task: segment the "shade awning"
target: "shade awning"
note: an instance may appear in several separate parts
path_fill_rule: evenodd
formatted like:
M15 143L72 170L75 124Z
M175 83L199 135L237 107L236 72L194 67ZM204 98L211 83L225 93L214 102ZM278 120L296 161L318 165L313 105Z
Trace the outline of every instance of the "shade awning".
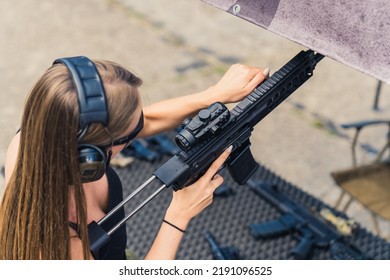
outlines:
M379 80L390 83L390 0L385 0L201 0L207 3L257 25L322 54L354 68Z

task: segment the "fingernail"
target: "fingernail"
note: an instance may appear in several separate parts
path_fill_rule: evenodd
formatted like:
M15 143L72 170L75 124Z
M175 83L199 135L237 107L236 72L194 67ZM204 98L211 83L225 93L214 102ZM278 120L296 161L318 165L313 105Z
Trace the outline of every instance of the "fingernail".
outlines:
M230 153L232 151L233 147L231 144L226 150L226 151Z
M266 77L268 77L270 72L270 70L271 69L267 68L263 70L263 75Z

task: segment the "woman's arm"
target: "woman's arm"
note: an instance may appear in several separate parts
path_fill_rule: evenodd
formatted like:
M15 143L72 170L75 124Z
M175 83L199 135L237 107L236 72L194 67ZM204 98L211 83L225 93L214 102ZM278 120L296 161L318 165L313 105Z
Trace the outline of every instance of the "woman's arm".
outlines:
M223 179L220 175L216 174L231 152L231 147L230 147L216 159L205 174L197 181L191 185L173 193L173 198L164 218L168 222L174 225L173 226L163 222L155 240L152 245L145 259L150 259L159 260L166 259L170 260L175 259L175 257L184 233L182 231L186 230L189 221L212 203L214 191L223 183ZM179 229L175 228L174 226L178 227Z
M269 69L263 69L256 67L247 66L239 64L233 64L218 82L217 84L205 90L195 94L179 97L158 102L144 108L145 123L144 128L141 132L138 137L143 137L152 135L175 128L187 117L196 113L200 110L207 107L211 104L218 101L226 104L240 101L245 97L259 84L268 76Z

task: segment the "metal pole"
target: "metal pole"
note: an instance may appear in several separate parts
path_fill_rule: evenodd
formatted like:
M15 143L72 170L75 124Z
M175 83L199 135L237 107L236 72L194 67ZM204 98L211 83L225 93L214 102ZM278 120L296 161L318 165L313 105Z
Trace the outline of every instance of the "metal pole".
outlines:
M378 110L379 110L378 104L379 102L379 98L382 86L382 81L378 81L376 89L376 92L374 101L373 110L377 111Z
M120 203L115 207L101 219L98 223L98 225L99 225L109 218L111 216L120 208L125 204L132 198L148 185L154 180L157 178L154 175L151 177L146 181L139 187L133 192L128 196Z
M126 223L126 221L132 217L134 215L149 202L156 196L164 189L166 188L166 185L164 184L151 195L147 198L136 208L127 216L124 218L116 225L109 231L108 230L107 234L110 235L114 232L121 226Z

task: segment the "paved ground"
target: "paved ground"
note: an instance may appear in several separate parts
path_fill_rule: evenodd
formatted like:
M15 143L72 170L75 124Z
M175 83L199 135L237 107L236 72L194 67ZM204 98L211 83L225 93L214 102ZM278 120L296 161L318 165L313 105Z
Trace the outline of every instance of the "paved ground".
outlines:
M140 75L145 81L142 91L143 102L147 104L158 100L199 91L215 83L229 65L238 62L272 68L271 72L277 70L304 47L212 7L198 0L184 1L162 0L137 1L123 0L94 0L76 1L44 0L36 2L25 0L16 1L2 0L0 4L0 85L1 89L0 130L0 164L3 165L7 145L19 125L24 99L35 81L55 58L82 54L94 58L102 58L119 62ZM306 191L330 204L334 203L339 193L329 174L333 170L351 166L350 149L351 132L339 129L341 123L367 119L390 118L390 86L385 84L381 97L379 111L372 111L376 80L326 57L318 66L314 77L256 127L252 140L255 158L283 177ZM372 129L362 137L362 143L377 147L384 141L385 130ZM373 228L369 217L361 206L354 204L347 213L367 227ZM381 222L381 227L385 234L390 234L389 223ZM371 159L372 155L361 148L362 160ZM0 193L5 183L0 180Z

